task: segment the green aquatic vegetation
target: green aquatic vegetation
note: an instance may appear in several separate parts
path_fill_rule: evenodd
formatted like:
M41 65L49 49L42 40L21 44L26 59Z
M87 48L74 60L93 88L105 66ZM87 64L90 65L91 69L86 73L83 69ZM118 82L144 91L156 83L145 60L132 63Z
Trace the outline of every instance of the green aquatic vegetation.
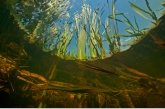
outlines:
M103 46L102 36L100 32L100 23L101 25L100 17L95 10L93 13L92 23L91 21L90 28L90 35L89 33L90 40L91 44L90 42L91 52L91 56L95 58L98 57L102 57L102 58L106 55L104 54L105 52ZM93 49L95 50L92 50Z
M119 31L117 22L116 17L116 11L115 4L117 0L112 0L112 14L111 14L113 17L111 20L107 18L105 21L105 24L102 24L104 28L105 36L106 39L108 43L109 47L110 54L111 53L113 54L119 52L121 44L120 41ZM107 0L108 10L109 8L109 14L110 12L110 8L109 1Z
M67 10L70 8L71 0L61 0L39 1L34 0L30 1L24 0L19 1L15 0L10 1L8 0L7 5L11 11L11 14L14 16L20 27L23 30L27 33L26 40L27 38L31 44L36 42L42 46L43 46L43 51L47 52L51 51L51 53L65 59L65 58L70 59L90 60L97 59L103 59L112 55L118 52L122 51L121 46L123 46L121 43L121 37L136 37L136 43L146 34L146 28L140 30L136 17L134 17L134 22L131 22L128 18L125 13L116 12L116 4L117 0L112 0L111 7L108 0L107 1L107 7L110 15L106 19L104 24L102 21L102 16L104 12L104 8L97 7L93 9L84 1L82 5L82 9L80 15L77 11L74 15L74 19L70 23L66 21L70 16ZM150 16L156 23L157 18L154 12L150 6L148 0L144 0L149 11L145 10L134 4L130 2L129 3L133 10L137 13L143 17L147 19L146 14ZM124 30L129 34L119 34L118 22L121 22L130 27ZM123 16L124 20L119 19L118 16ZM65 20L60 19L66 19Z
M140 30L137 22L136 17L134 17L135 25L137 26L134 26L132 22L126 17L125 13L117 13L116 16L119 16L120 15L126 19L124 21L117 18L115 18L116 21L121 22L129 26L130 27L126 29L126 32L130 33L128 34L119 34L120 36L127 37L140 36L144 36L145 35L145 31L149 29L145 28L141 30ZM111 19L114 19L113 15L111 15L107 16Z
M120 12L116 13L114 12L108 16L111 19L115 20L119 22L121 22L129 26L130 27L125 29L128 34L119 34L119 36L124 37L136 37L135 41L134 41L135 43L139 41L140 39L146 35L146 31L150 30L148 29L150 28L144 28L140 30L139 27L138 23L135 16L134 17L134 22L131 22L127 17L125 14L125 13ZM149 20L156 25L157 21L158 20L156 15L155 13L150 6L148 0L145 0L146 6L147 7L149 11L146 10L128 1L132 9L139 15L148 20ZM116 17L116 16L120 16L124 17L124 20L121 20ZM149 15L152 19L151 21L146 15Z
M65 57L65 54L68 46L73 36L73 33L74 29L72 24L72 28L71 26L70 31L69 29L67 21L64 25L64 30L62 31L61 40L59 42L57 49L58 49L57 56L64 57Z
M111 30L112 30L111 34L116 35L114 36L116 39L119 47L121 45L120 40L119 32L118 23L115 19L116 19L116 9L115 2L116 4L117 0L112 0L112 14L114 19L112 21L113 23L111 25Z
M109 23L108 19L106 25L103 24L105 33L106 35L105 36L106 40L108 43L109 47L109 51L114 54L115 52L116 54L116 46L115 39L112 37L113 35L112 36L109 30L110 28Z
M90 55L92 58L96 58L101 56L102 58L105 57L105 52L103 46L102 36L100 32L100 28L101 22L100 17L97 11L98 10L96 10L92 12L91 13L91 9L89 5L85 4L84 5L82 8L81 18L80 16L77 12L75 15L76 32L76 34L78 38L77 42L78 44L78 59L85 59L85 48L90 50Z
M78 48L78 54L77 52L78 56L78 59L84 59L84 58L85 54L84 56L85 49L86 37L86 33L83 27L84 27L86 22L84 21L87 19L84 18L82 23L80 25L80 17L79 19L80 16L78 14L77 12L74 17L75 19L76 27L77 41L78 45L77 43L78 47L77 50ZM87 16L85 15L86 13L82 11L82 17L83 17Z
M73 48L72 46L71 50L67 49L71 47L71 43L69 43L70 42L72 38L67 39L69 44L65 44L63 43L67 41L66 40L63 36L60 35L60 40L59 38L60 43L57 44L55 48L56 48L58 53L56 54L59 56L61 55L64 59L65 57L69 58L72 57L72 59L78 59L82 60L91 59L97 59L99 58L104 59L105 57L110 56L116 53L121 51L120 48L121 44L120 39L122 37L136 37L134 43L138 42L142 37L146 35L147 28L141 29L139 27L136 17L134 17L134 22L130 21L125 14L120 12L116 13L116 7L115 7L117 0L112 0L112 11L110 12L110 4L108 0L107 1L108 9L110 14L103 24L101 21L101 16L104 12L103 7L100 12L99 8L92 10L91 7L84 2L82 6L82 11L80 15L77 11L74 15L74 22L71 23L76 26L72 28L75 29L75 34L71 32L76 38L75 42L76 40L77 47ZM144 17L144 16L141 12L149 14L156 22L157 18L152 10L149 5L148 1L146 0L146 6L148 7L149 11L149 12L141 8L130 2L129 2L132 8L138 13ZM128 34L120 34L119 31L118 26L118 22L122 22L130 27L125 29ZM105 45L108 44L108 56L107 54L107 49L102 45ZM120 16L124 17L124 20L121 20L116 17ZM104 30L102 32L100 31L103 26ZM62 29L62 35L64 35L65 31L64 33ZM62 45L66 45L63 49ZM71 26L67 27L70 28L70 27ZM74 51L74 53L71 52Z
M67 10L70 3L70 1L69 0L65 0L59 1L57 3L52 1L50 2L45 2L40 3L40 1L27 1L23 0L19 2L12 2L12 8L10 5L11 11L11 12L15 17L16 18L18 23L21 28L22 29L27 32L29 40L30 43L34 43L37 42L42 45L43 45L43 51L47 51L45 52L51 51L53 55L54 54L60 57L65 58L70 58L70 57L83 60L84 59L96 59L100 58L103 59L108 56L107 55L107 51L104 46L105 46L106 41L110 47L108 55L109 57L109 53L115 53L119 51L120 42L120 38L118 34L118 30L117 25L115 20L112 25L106 25L105 30L105 31L101 32L102 24L101 20L101 16L104 11L102 7L101 11L97 8L93 10L89 5L85 4L85 2L83 3L82 10L81 14L75 13L74 17L74 21L72 23L72 27L69 22L68 24L67 22L63 23L63 27L59 27L56 23L57 20L65 15L66 19L69 15L66 10ZM72 50L68 50L71 46L71 42L74 36L77 38L76 41L77 47L75 47L75 50L72 46ZM113 12L115 12L115 5L113 5ZM20 12L23 14L13 14L16 12ZM115 32L113 36L111 32ZM76 53L71 53L71 51L73 51ZM11 2L6 3L9 5L10 3ZM44 6L40 5L44 3ZM106 38L104 33L105 33L106 31ZM108 6L109 8L110 10L110 6ZM114 0L113 3L115 3ZM35 6L32 5L35 4ZM61 7L66 7L64 8ZM74 31L75 28L75 33Z
M151 21L152 23L156 24L157 21L157 18L154 12L150 6L148 0L145 0L146 5L149 11L145 10L139 7L140 7L128 1L130 3L130 5L135 12L138 13L141 16L146 19L145 19L150 20L149 18L147 18L145 14L148 14L155 22L153 22ZM145 13L144 15L143 13ZM142 12L144 12L142 13Z
M131 37L136 36L137 38L145 36L147 30L149 30L149 28L144 28L140 30L139 27L138 23L135 16L134 15L134 19L135 27L133 23L133 22L130 21L125 14L126 13L119 12L115 14L110 14L108 17L111 19L113 19L119 22L121 22L129 26L130 28L125 29L128 34L120 34L120 36L125 37ZM145 1L146 5L149 11L145 10L142 8L128 1L133 10L138 14L144 18L151 21L152 23L156 24L157 20L156 14L155 13L150 6L148 1L146 0ZM117 18L116 17L116 16L120 16L124 17L125 20L121 20ZM153 21L152 21L147 17L145 16L148 15L152 18Z
M112 24L111 26L108 19L106 19L105 24L102 24L101 22L101 17L99 13L96 8L94 12L92 14L88 13L87 22L88 20L88 25L85 25L86 28L85 29L87 33L87 35L89 38L89 44L88 44L90 48L91 57L94 58L102 58L102 59L106 57L106 50L103 46L103 44L107 42L109 46L110 50L109 48L109 54L118 52L117 49L118 49L117 46L116 41L118 42L118 46L120 46L120 39L118 35L118 28L116 22L117 21L112 22ZM104 29L104 30L102 33L100 30L102 25L103 25ZM115 9L115 4L114 4L115 2L113 1L113 12ZM108 8L110 8L109 3L107 0ZM113 32L116 34L112 35L112 33ZM101 13L104 12L103 10ZM92 15L91 17L89 16ZM88 10L90 10L89 8Z

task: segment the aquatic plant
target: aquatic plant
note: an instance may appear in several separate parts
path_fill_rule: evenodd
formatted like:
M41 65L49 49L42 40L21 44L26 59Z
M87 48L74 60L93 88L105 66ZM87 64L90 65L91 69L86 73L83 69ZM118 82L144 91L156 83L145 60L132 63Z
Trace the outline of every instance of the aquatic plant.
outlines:
M125 21L115 18L116 21L121 22L129 26L130 27L125 29L128 34L119 34L119 36L124 37L130 37L143 38L141 37L145 36L146 32L149 28L144 28L140 30L138 24L136 20L136 16L135 18L134 16L135 26L133 24L126 16L124 13L117 13L116 16L120 16L119 15L124 17L125 19ZM114 19L113 15L109 15L110 20L111 19ZM136 44L138 42L137 40Z
M85 48L90 50L90 56L91 58L95 58L100 57L99 50L101 51L101 56L104 57L105 53L102 43L103 43L101 34L100 33L100 26L101 24L100 17L97 13L97 11L94 11L92 14L90 6L86 4L85 3L82 7L82 11L81 18L78 16L81 16L76 13L75 16L76 29L76 33L78 38L78 58L81 59L85 59L85 57L86 57L84 53L85 53ZM85 46L88 45L88 47Z
M144 18L148 20L151 20L144 15L147 14L156 22L154 22L150 21L155 24L156 24L157 20L156 14L154 12L150 6L148 0L145 0L146 5L149 11L145 10L130 2L129 1L130 5L134 11ZM146 14L143 14L144 12ZM143 13L141 13L142 11Z
M98 13L104 13L103 9L102 11L97 8L93 10L92 10L90 6L84 2L83 6L82 7L82 11L80 15L77 11L74 15L74 22L72 22L72 27L71 25L70 31L71 29L69 37L73 37L73 35L77 38L76 40L77 46L75 51L77 51L77 57L74 58L76 58L81 60L88 59L99 59L99 58L103 59L107 57L111 54L113 54L117 52L119 52L120 46L120 38L118 34L118 30L117 25L115 19L112 23L112 27L110 24L110 23L109 19L106 19L105 24L106 25L102 24L101 20L101 14ZM74 57L70 52L72 50L68 50L69 46L71 46L71 42L70 45L68 44L65 45L65 50L64 48L62 52L61 49L61 44L59 45L55 45L60 47L55 47L55 50L52 51L53 54L56 54L56 50L58 52L57 55L64 58L65 57L69 57L67 58ZM59 34L60 40L59 38L60 43L62 42L66 42L65 37L68 37L68 34L64 34L66 31L65 26L63 30L61 30L62 34ZM44 44L49 50L47 51L51 51L52 49L51 45L48 45ZM107 45L109 46L109 50L108 50L103 46ZM101 32L102 25L104 26L104 31ZM69 28L70 27L67 22L63 25L68 25L67 28ZM68 38L68 42L70 42L72 38ZM113 12L115 9L115 5L113 5ZM74 34L73 32L74 28L76 30ZM67 52L71 54L66 54Z
M68 10L72 6L70 5L71 1L69 0L54 0L46 1L34 0L30 1L22 0L20 2L16 2L16 0L7 0L7 4L10 10L12 15L14 16L18 23L21 29L23 29L28 35L23 38L30 40L29 41L31 44L36 42L42 47L43 51L47 52L51 52L51 54L56 55L62 58L67 59L92 60L99 59L103 59L111 56L116 53L123 51L122 46L128 46L127 49L132 45L140 41L146 34L147 28L140 29L136 17L134 17L134 22L131 22L128 18L125 13L120 12L116 12L116 4L117 0L112 0L111 7L108 0L106 4L110 15L105 19L105 23L101 22L102 20L101 16L105 12L104 8L101 9L97 7L93 9L84 1L81 8L81 13L75 12L73 17L73 21L69 22L67 20L70 16ZM145 16L148 15L152 18L151 22L156 24L157 20L155 13L150 6L148 0L144 0L149 11L145 10L134 4L128 1L133 10L145 19L150 20ZM125 29L128 34L123 34L119 33L118 22L121 22L125 24L130 27ZM121 37L134 37L130 44L125 44L121 43ZM124 18L124 20L119 19L119 16ZM60 19L65 19L63 21Z
M111 19L115 20L119 22L121 22L127 25L128 26L130 27L125 29L128 34L119 34L119 36L124 37L136 37L132 44L134 44L140 41L146 34L146 32L150 29L148 28L144 28L140 30L139 27L138 23L135 16L134 17L134 22L131 22L127 17L125 13L120 12L116 13L114 15L114 13L109 15L108 17ZM157 17L155 13L150 6L148 0L145 0L146 6L147 7L149 11L146 10L140 7L135 4L134 4L129 1L128 1L131 7L137 14L146 19L150 21L155 25L157 25L158 21ZM125 19L123 20L116 18L116 16L117 16L121 16ZM153 19L151 20L147 17L145 16L148 15ZM134 25L135 23L135 27Z
M31 44L37 42L41 45L43 45L43 51L47 51L45 52L51 51L53 55L54 54L58 56L63 58L68 57L73 57L79 59L90 59L103 58L108 57L105 55L107 55L105 48L103 46L105 45L104 38L104 32L100 32L101 24L101 18L97 9L93 10L92 10L90 6L84 3L82 7L82 13L80 14L79 15L77 11L74 16L74 21L71 27L70 24L66 22L63 23L63 27L59 27L57 21L60 19L64 18L64 19L69 17L69 13L67 11L70 7L70 0L49 0L51 1L29 0L31 1L22 0L18 2L17 0L7 0L7 2L6 3L11 12L10 12L14 17L21 29L25 31L27 35L23 37L28 40ZM108 42L110 47L111 47L108 53L113 53L115 48L112 44L115 44L115 39L110 38L109 33L110 28L111 28L108 23L105 28L106 34L106 38L108 38ZM73 40L72 39L73 36L77 37L77 46L75 51L72 47L72 50L77 54L69 53L72 51L67 49L71 44L69 43ZM76 29L76 33L72 30ZM77 26L72 26L75 24ZM100 13L103 14L103 11Z
M104 10L97 8L93 10L89 5L84 2L83 2L81 15L77 11L74 15L74 21L72 22L72 26L71 28L76 30L74 34L74 31L69 32L71 33L71 37L75 37L77 39L75 40L77 47L73 48L74 45L71 45L74 43L70 43L66 45L64 50L62 51L57 49L61 48L55 46L56 50L51 53L56 54L57 51L58 52L58 54L57 55L64 58L66 57L69 59L73 59L88 60L99 59L103 59L112 55L118 52L122 52L121 46L125 46L127 45L122 45L120 41L121 37L136 37L132 43L129 45L139 42L143 36L145 36L148 29L148 28L139 29L139 26L136 17L134 17L134 24L129 20L125 14L120 12L116 13L115 2L116 4L117 0L112 0L112 9L110 9L110 4L108 0L107 0L107 4L109 12L111 13L105 21L105 23L101 23L101 15L103 14ZM151 16L155 22L157 21L157 17L153 11L150 7L148 1L146 0L146 5L148 8L150 12L147 11L141 8L130 2L129 3L133 10L146 19L145 15L140 12L140 11ZM126 30L128 34L121 34L119 33L118 24L117 22L121 22L129 26ZM118 19L118 15L124 17L125 21ZM60 41L65 42L63 38L59 34L60 40ZM46 45L46 47L51 50L47 50L49 51L53 50L50 47ZM73 38L68 38L69 42L71 42ZM103 26L104 30L102 32L101 29ZM72 50L68 49L72 46ZM67 28L70 28L69 24ZM61 55L59 52L58 51L61 51ZM65 31L64 29L61 31ZM106 46L108 46L108 50L107 48ZM112 10L111 12L109 11Z

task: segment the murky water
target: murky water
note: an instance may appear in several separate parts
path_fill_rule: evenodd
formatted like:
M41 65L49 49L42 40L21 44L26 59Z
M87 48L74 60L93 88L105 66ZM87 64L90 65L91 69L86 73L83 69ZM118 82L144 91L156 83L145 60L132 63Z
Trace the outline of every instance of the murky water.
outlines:
M102 17L98 16L103 12L99 6L98 13L90 5L84 2L81 15L80 13L75 13L71 22L67 20L68 14L72 15L73 13L69 13L68 8L73 9L75 1L63 0L28 0L30 1L23 0L19 2L16 0L6 1L1 1L0 8L0 90L0 98L1 100L0 107L87 107L149 107L165 107L164 103L165 99L165 67L165 41L164 34L165 20L164 14L156 20L151 10L147 10L151 15L155 24L147 30L139 30L135 22L132 28L126 16L125 23L131 27L125 31L133 32L124 37L116 31L121 27L115 23L119 23L119 17L109 14L105 23L101 24L102 28L99 28L99 22ZM138 13L140 9L140 5L137 9L137 4L130 4ZM116 5L109 5L111 8L117 6L117 2ZM147 0L145 5L150 7L153 5L147 5ZM59 11L52 11L55 9L53 8L61 10ZM115 16L116 20L110 18ZM110 4L116 2L112 0ZM121 13L114 13L115 14L120 14L124 17ZM127 37L130 35L136 37ZM142 11L144 15L146 15L144 11ZM111 28L115 31L110 31ZM51 12L52 16L49 16ZM109 26L109 24L114 26Z

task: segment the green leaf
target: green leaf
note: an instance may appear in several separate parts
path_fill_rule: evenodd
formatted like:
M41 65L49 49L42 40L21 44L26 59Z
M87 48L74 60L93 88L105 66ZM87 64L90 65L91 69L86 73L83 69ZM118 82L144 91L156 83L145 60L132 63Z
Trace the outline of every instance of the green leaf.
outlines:
M150 14L153 20L157 21L157 18L153 10L150 8L148 0L145 0L146 4L148 9L150 10L151 14Z
M119 12L114 14L117 16L118 15L124 15L126 13ZM113 17L113 14L110 14L109 17Z
M121 20L120 19L114 18L111 16L109 16L109 18L123 23L125 22Z
M139 32L139 27L137 21L136 22L136 17L134 16L136 26Z
M123 17L127 20L125 21L128 26L129 26L134 30L136 30L129 19L123 14Z
M125 30L130 34L133 34L133 31L128 29Z
M144 18L148 20L150 20L150 19L146 17L142 12L141 14L141 11L151 16L151 13L143 9L132 3L128 1L130 4L130 5L134 11Z
M116 15L122 15L126 20L127 21L122 21L122 20L115 18L115 20L112 14L108 16L109 18L123 23L129 26L135 31L137 31L136 27L135 29L131 22L124 14L125 13L116 13Z

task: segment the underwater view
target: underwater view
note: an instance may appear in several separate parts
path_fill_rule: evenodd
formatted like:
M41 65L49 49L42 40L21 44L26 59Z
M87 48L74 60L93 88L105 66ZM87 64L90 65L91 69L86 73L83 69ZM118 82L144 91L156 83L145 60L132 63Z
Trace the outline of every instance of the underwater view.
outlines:
M165 108L165 0L0 0L0 108L86 108Z

